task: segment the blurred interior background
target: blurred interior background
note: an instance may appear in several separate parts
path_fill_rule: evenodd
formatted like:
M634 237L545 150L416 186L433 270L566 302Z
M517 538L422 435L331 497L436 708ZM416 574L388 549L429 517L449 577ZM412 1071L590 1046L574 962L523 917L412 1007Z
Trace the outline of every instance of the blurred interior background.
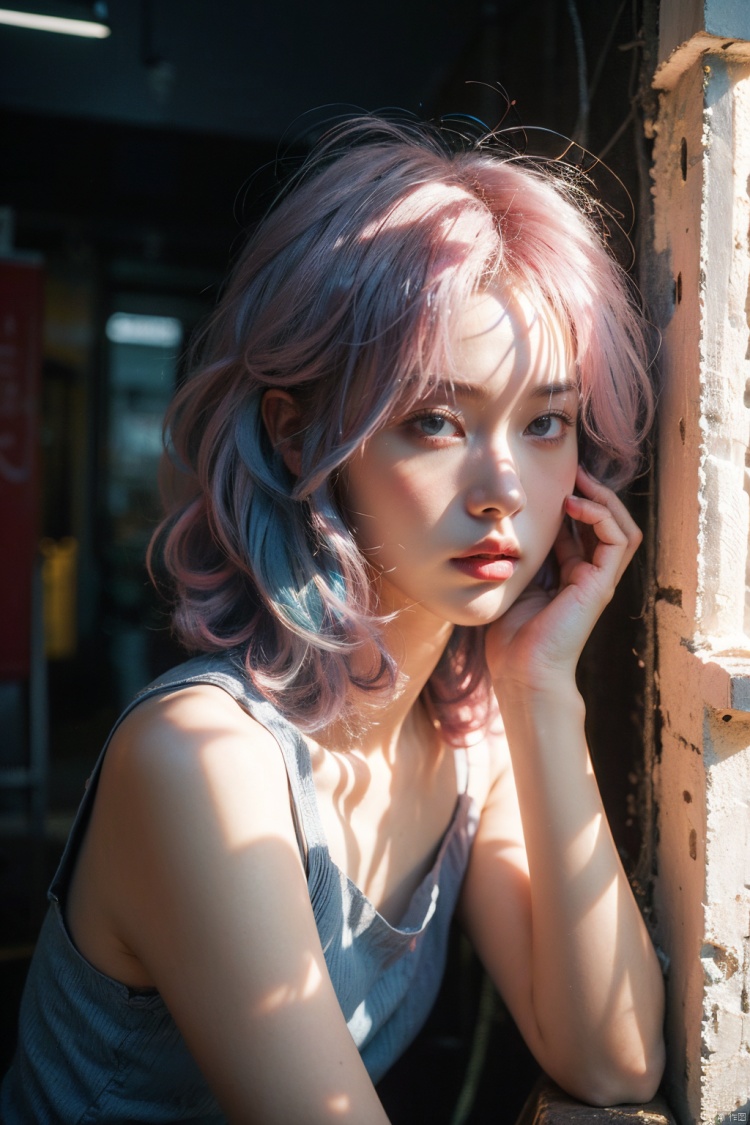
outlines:
M91 38L0 23L0 621L0 964L3 1016L0 1031L0 1069L12 1052L17 1001L44 904L44 893L88 774L116 714L138 688L181 657L144 569L145 548L159 513L157 473L163 411L184 369L185 348L216 300L226 273L285 166L340 112L392 108L423 118L473 119L511 131L514 143L553 155L571 148L571 159L584 163L633 238L645 156L636 103L645 48L638 0L393 0L363 6L339 0L219 0L189 4L176 0L109 0L105 3L7 2L15 12L86 20L100 27ZM535 1071L457 935L443 999L412 1057L409 1084L395 1071L383 1092L394 1122L513 1122ZM611 665L611 644L597 655L601 693L601 662L610 658L602 707L618 733L599 764L605 795L625 857L637 854L637 635L631 665ZM608 629L631 629L627 605L613 608ZM612 223L613 235L626 265L631 251ZM592 740L596 746L596 708L592 710Z

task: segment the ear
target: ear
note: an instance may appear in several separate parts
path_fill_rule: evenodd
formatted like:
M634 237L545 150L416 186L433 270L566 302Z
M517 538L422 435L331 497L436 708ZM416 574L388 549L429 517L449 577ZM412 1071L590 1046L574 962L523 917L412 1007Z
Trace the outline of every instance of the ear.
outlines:
M274 450L280 454L288 470L296 477L301 474L301 432L304 428L302 424L299 405L289 392L279 389L270 389L265 391L261 405L261 415Z

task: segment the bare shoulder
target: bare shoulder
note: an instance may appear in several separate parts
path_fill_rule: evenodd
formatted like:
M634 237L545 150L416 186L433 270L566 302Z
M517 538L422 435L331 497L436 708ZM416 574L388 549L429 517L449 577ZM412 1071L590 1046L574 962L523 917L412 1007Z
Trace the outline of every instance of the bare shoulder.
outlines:
M197 684L150 698L136 707L127 715L114 734L108 756L126 759L140 769L172 763L173 755L187 764L196 751L225 754L237 749L240 742L263 757L273 748L278 752L276 741L267 729L256 720L230 695L219 687L209 684Z
M240 820L259 828L257 817L247 814L270 808L277 816L281 805L288 809L288 793L284 761L274 736L247 712L228 693L212 685L196 685L144 701L129 714L115 732L105 758L100 786L103 798L114 797L118 803L147 804L164 816L179 801L209 799L222 814L227 827L233 823L232 810L241 801L243 812Z
M209 685L197 685L145 700L128 714L115 732L105 755L87 833L77 860L68 901L69 921L83 951L104 971L133 985L145 985L151 975L133 954L141 938L148 933L153 904L164 901L180 887L209 901L220 886L219 869L228 870L228 858L256 845L275 841L302 871L291 810L286 772L279 746L271 734L222 689Z
M223 690L211 685L196 685L144 701L127 716L114 735L103 764L97 800L100 833L120 845L112 860L135 877L134 890L147 882L137 859L163 861L170 872L190 872L194 863L205 864L209 855L226 856L262 841L276 840L298 851L290 804L287 774L280 748L274 736Z

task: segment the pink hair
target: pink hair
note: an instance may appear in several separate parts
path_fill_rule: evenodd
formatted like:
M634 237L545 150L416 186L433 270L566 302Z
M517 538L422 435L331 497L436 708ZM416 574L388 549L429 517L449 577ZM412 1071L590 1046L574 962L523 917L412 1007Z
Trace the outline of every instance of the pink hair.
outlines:
M393 682L397 668L382 642L369 574L337 497L336 475L366 438L419 398L430 378L449 369L454 314L471 294L492 282L521 290L568 328L581 393L581 457L596 476L618 487L633 477L653 410L643 326L626 278L606 249L592 221L593 205L583 190L531 161L479 146L455 153L437 129L364 118L328 134L251 238L196 353L196 372L179 392L168 414L171 478L170 512L153 539L176 592L175 629L188 648L201 651L235 650L257 688L302 730L318 730L342 713L349 685L371 690ZM483 721L487 700L482 629L457 628L423 698L447 741L458 742ZM294 480L271 445L259 414L263 393L268 387L285 388L297 398L302 409L301 474ZM373 642L378 658L365 678L353 674L351 656Z

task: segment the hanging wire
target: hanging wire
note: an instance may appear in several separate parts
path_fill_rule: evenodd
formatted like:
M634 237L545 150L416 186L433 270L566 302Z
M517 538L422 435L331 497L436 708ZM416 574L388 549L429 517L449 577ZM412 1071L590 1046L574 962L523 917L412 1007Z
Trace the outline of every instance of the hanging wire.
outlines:
M485 972L482 978L477 1015L475 1023L471 1049L463 1083L449 1125L465 1125L474 1106L484 1067L491 1031L496 1009L496 990L490 978Z
M628 0L621 0L619 7L613 18L596 62L588 88L589 101L591 101L598 86L612 43L613 39Z
M578 88L578 116L572 137L583 147L587 147L589 117L590 113L590 104L585 46L582 27L575 0L565 0L572 26L577 64Z
M633 122L635 115L635 106L632 105L627 115L607 142L597 154L599 160L603 160L609 151L614 147L630 124Z
M640 56L644 46L642 37L637 34L637 7L636 0L632 2L632 17L634 38L630 42L618 46L621 52L631 51L631 64L628 85L628 93L630 108L624 119L598 153L598 159L602 160L617 143L630 125L637 119L638 107L637 82ZM627 1L623 0L609 33L607 41L607 47L611 42L614 30ZM603 61L604 50L597 64L596 81L601 70L600 65Z

